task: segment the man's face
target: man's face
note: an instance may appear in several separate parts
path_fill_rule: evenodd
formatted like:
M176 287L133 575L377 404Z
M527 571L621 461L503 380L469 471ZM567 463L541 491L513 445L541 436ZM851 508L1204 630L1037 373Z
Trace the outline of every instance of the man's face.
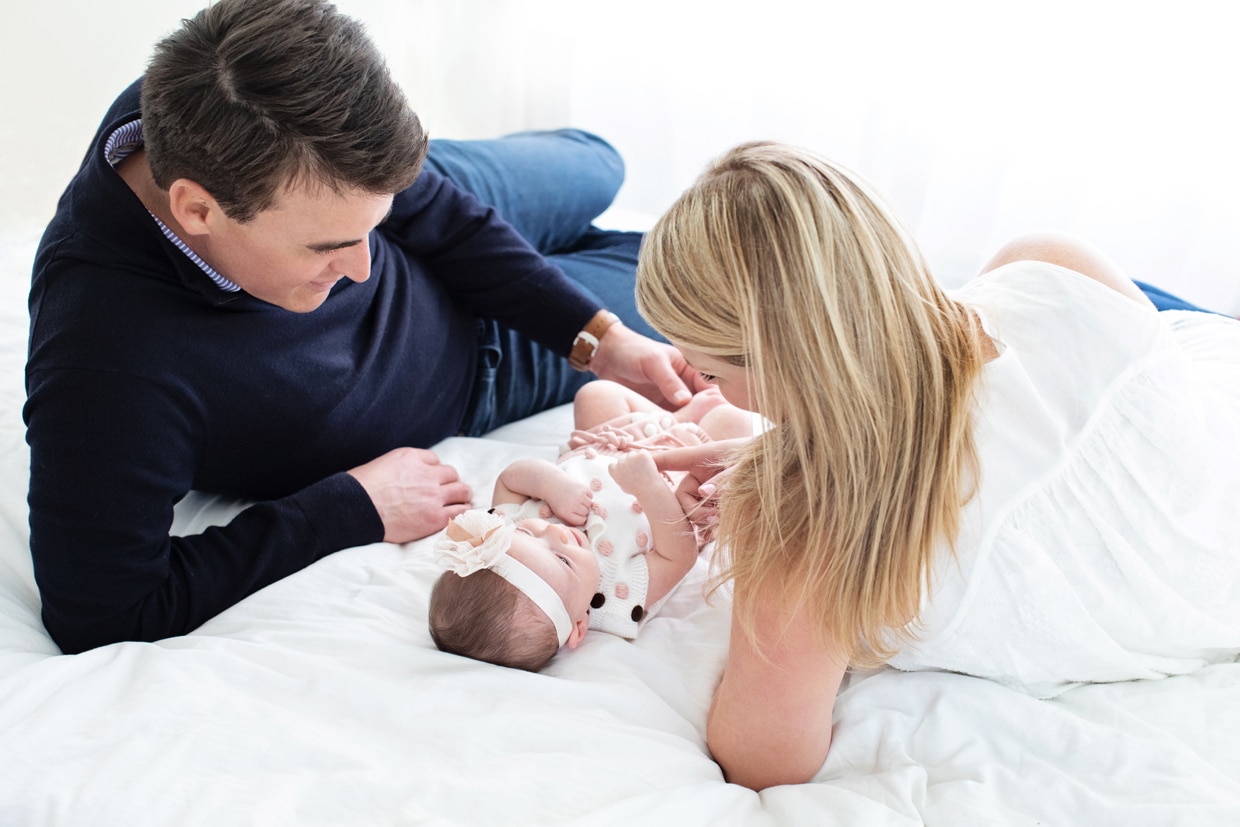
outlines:
M370 277L369 232L386 218L394 197L354 191L338 193L324 186L297 186L282 190L273 206L243 224L219 214L201 254L216 270L253 296L296 313L316 310L341 278L362 282Z

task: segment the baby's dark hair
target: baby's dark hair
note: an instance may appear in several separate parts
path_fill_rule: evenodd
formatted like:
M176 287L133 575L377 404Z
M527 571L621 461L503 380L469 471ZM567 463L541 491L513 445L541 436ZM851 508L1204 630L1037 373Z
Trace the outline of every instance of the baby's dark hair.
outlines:
M513 585L491 570L483 569L464 577L451 572L442 573L430 596L429 623L432 639L440 650L494 664L536 672L543 668L559 649L555 628L549 617Z

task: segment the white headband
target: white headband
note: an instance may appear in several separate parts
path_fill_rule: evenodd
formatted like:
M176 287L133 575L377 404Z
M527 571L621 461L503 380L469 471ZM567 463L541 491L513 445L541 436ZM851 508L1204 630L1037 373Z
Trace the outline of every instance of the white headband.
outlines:
M446 569L464 577L483 569L494 571L524 594L551 619L555 627L559 645L563 647L573 626L568 612L561 598L549 584L536 573L507 553L515 530L514 522L502 516L478 508L463 513L452 521L470 536L464 540L453 540L445 536L436 542L437 562Z

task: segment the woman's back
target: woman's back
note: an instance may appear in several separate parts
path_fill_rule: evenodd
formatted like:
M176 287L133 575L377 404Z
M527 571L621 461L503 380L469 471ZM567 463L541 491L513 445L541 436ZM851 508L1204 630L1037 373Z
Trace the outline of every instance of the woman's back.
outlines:
M1038 262L1017 262L989 273L964 287L957 297L976 307L1001 354L985 368L979 388L976 433L980 478L976 496L965 508L955 556L940 554L931 597L923 603L919 639L890 661L898 669L944 668L993 678L1041 696L1054 694L1073 682L1125 680L1187 671L1240 647L1240 446L1240 322L1202 313L1156 313L1073 271Z

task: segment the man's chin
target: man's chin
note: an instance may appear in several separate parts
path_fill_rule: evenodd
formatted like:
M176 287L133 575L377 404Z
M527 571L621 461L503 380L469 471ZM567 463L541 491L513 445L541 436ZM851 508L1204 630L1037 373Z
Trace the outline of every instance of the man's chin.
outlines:
M324 290L311 293L290 296L278 302L270 302L283 309L296 313L303 314L313 312L322 306L331 290Z

